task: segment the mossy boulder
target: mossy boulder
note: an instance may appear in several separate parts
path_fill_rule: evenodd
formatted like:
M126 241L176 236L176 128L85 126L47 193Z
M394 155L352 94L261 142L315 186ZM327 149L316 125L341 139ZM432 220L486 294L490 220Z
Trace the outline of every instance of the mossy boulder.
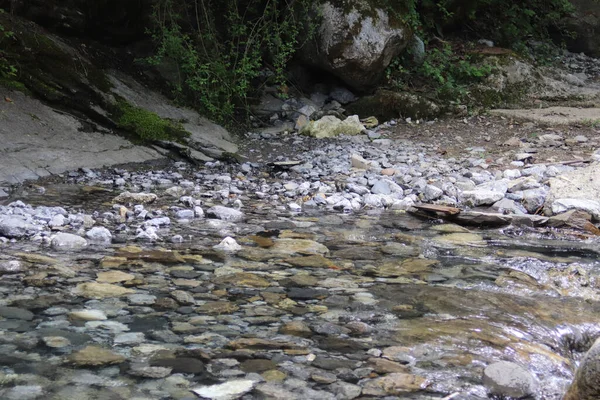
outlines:
M319 2L315 7L317 16L310 23L317 23L316 38L308 41L299 52L300 57L306 64L329 72L338 77L351 87L359 91L367 91L374 88L393 58L405 48L412 34L403 22L393 17L385 10L363 0L338 1Z

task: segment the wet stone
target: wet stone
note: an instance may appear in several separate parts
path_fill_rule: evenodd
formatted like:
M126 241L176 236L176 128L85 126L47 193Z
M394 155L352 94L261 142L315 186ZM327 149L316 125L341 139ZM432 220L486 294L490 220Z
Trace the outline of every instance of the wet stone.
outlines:
M252 359L244 361L240 365L240 369L247 373L261 373L270 370L274 369L278 366L276 363L270 360L262 359Z
M328 296L328 292L324 290L317 289L301 288L295 288L293 287L288 289L287 294L290 299L299 300L304 300L323 299Z
M88 346L72 354L67 358L69 362L77 366L98 366L118 364L124 362L126 357L103 348L95 346Z
M156 296L151 295L147 294L134 294L127 296L127 299L130 304L137 305L151 305L156 303Z
M4 307L0 307L0 317L11 319L15 319L19 320L30 321L34 318L34 314L30 311L26 309L15 307L8 307L2 306Z
M205 366L203 362L195 358L185 357L177 357L175 358L160 358L154 359L150 361L150 365L155 366L171 368L173 374L177 373L190 374L202 374L205 370Z
M489 365L484 369L483 380L484 384L488 389L491 395L511 397L514 398L523 398L537 392L537 385L533 376L531 373L519 365L508 361L501 361Z
M317 356L315 360L313 361L311 365L325 370L334 370L342 368L355 368L357 364L355 361L345 359L337 358L332 358Z

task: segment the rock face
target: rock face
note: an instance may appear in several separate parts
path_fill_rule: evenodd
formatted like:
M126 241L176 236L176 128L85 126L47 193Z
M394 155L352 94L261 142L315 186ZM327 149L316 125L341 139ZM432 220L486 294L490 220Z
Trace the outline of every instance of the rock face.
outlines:
M567 46L570 51L579 53L583 52L590 56L596 57L600 56L600 40L597 35L600 29L600 3L593 0L570 0L575 7L576 11L572 16L565 21L569 29L576 33L575 38L567 38Z
M577 371L573 382L563 400L591 400L600 398L600 339L597 339L596 341L587 353L581 362Z
M351 0L344 3L327 1L317 6L320 24L317 29L316 38L308 42L300 51L300 55L307 64L331 72L353 88L362 91L372 88L380 78L394 56L398 55L405 47L411 35L408 29L401 23L393 19L382 9L360 0Z

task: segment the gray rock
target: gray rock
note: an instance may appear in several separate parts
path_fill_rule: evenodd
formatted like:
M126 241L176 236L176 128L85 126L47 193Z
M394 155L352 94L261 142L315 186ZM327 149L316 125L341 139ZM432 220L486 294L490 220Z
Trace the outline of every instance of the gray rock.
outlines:
M330 93L330 97L339 103L343 105L350 103L356 100L357 99L355 95L349 90L345 88L341 87L339 87L335 89Z
M424 190L423 192L423 196L424 200L429 202L435 200L439 198L444 194L443 190L433 185L427 185Z
M337 400L351 400L356 398L360 396L362 390L360 386L345 382L335 382L328 387L331 392L335 395Z
M543 188L531 189L523 191L523 197L522 204L529 213L533 214L539 211L543 206L545 202L548 191L547 189L542 187Z
M127 298L130 304L137 305L151 305L155 303L156 301L156 296L147 294L131 294L133 295L128 295Z
M371 189L371 193L375 194L379 194L388 195L392 193L391 189L387 181L383 180L379 180L381 181L378 181L373 185Z
M0 236L5 236L9 238L22 238L26 236L31 236L38 232L39 228L32 224L27 221L24 217L16 216L0 216Z
M236 222L244 219L244 213L240 211L235 209L222 206L216 206L209 208L206 212L207 216L214 218L220 219L220 220Z
M114 339L114 344L119 345L134 345L139 344L145 341L145 337L144 333L140 332L131 332L127 333L118 334Z
M2 398L6 400L32 400L40 398L44 393L42 386L36 385L19 385L9 389L3 394Z
M57 250L73 250L80 249L87 246L87 240L80 236L72 234L60 232L54 236L51 242L52 247Z
M573 209L585 211L592 215L595 220L600 220L600 202L595 200L588 200L568 198L554 200L551 204L551 210L553 214L559 214L567 211Z
M498 396L503 396L520 399L537 393L537 384L531 373L519 365L511 362L504 361L500 361L487 366L484 371L483 382L490 394Z
M563 400L595 400L600 398L600 339L596 339L595 342L585 355L578 367L573 381L566 394Z
M459 200L463 203L469 206L474 207L486 205L491 205L500 200L504 197L503 193L495 191L489 190L476 190L478 189L470 191L464 191L459 194Z
M164 378L170 375L173 369L169 367L162 367L150 366L146 364L140 363L132 363L129 370L127 371L130 375L147 378L151 378L155 379Z
M96 242L100 242L109 243L112 241L112 234L107 228L103 227L94 227L86 232L86 237L92 241Z

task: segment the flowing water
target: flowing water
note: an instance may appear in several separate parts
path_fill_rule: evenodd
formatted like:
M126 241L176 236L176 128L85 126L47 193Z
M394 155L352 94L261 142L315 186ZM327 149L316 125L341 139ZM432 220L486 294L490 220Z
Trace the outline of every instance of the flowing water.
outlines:
M185 239L182 244L132 242L126 233L107 247L94 245L75 252L56 252L46 245L29 242L10 243L1 248L0 261L21 260L23 269L0 275L0 300L23 314L0 320L0 383L6 388L27 385L40 385L44 399L187 398L190 388L212 381L242 376L250 371L241 367L249 359L271 360L269 370L257 369L268 382L281 375L306 380L311 389L328 391L332 381L314 378L320 371L335 375L331 380L351 382L364 388L365 382L394 371L412 375L417 383L398 386L374 397L394 396L405 399L437 399L460 393L465 399L488 398L482 379L483 368L494 361L514 361L529 370L539 383L535 399L559 399L572 379L577 360L598 335L600 273L597 240L570 233L509 227L501 229L468 229L436 220L422 220L405 213L375 212L348 214L320 212L298 214L248 205L244 222L233 223L204 219L170 225L170 234L180 233ZM190 353L207 365L211 376L180 367L186 384L175 385L173 376L152 378L132 368L73 361L68 355L92 343L127 357L129 363L152 363L158 359L190 359ZM71 210L109 211L113 192L68 185L49 187L45 194L21 193L21 200L36 205L63 205ZM84 283L107 282L127 289L127 293L94 296L81 289ZM118 325L94 324L68 314L82 309L101 310ZM218 252L211 248L227 235L234 236L243 249L235 253ZM143 333L138 342L115 340L120 334ZM48 337L68 339L65 345L51 345ZM103 272L122 273L123 278L104 279ZM291 322L303 322L311 330L293 329ZM339 361L337 369L327 365L320 359ZM147 303L134 298L140 294L152 296ZM186 292L194 301L188 301L173 291ZM393 362L382 366L374 358ZM238 360L222 366L219 360ZM279 343L256 342L259 338Z

